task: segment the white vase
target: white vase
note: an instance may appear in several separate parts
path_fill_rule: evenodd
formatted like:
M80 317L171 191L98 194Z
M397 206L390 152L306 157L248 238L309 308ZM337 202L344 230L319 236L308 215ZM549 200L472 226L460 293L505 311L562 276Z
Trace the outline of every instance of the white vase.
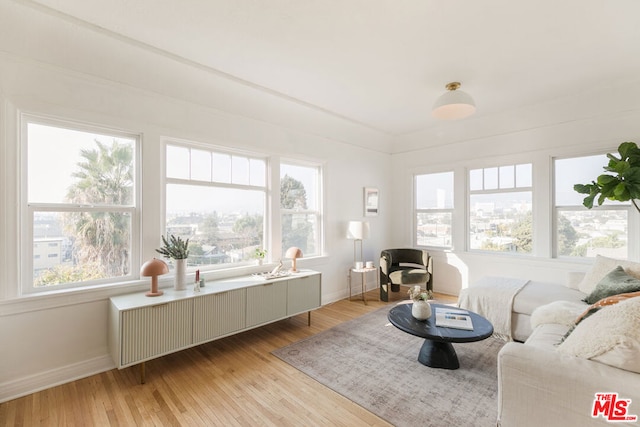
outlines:
M174 289L178 291L186 290L186 277L187 263L187 259L175 259L175 276Z
M432 312L430 304L426 301L422 300L417 300L419 301L414 301L412 308L412 316L419 320L425 320L431 317Z

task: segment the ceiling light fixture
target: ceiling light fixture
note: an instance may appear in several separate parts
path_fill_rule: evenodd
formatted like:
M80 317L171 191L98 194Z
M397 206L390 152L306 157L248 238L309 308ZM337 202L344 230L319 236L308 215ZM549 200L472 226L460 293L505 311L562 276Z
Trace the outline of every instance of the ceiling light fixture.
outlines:
M472 97L465 92L458 90L461 85L459 82L451 82L446 85L447 92L440 96L436 101L433 107L432 114L435 118L445 120L453 120L465 118L475 113L476 109L475 103Z

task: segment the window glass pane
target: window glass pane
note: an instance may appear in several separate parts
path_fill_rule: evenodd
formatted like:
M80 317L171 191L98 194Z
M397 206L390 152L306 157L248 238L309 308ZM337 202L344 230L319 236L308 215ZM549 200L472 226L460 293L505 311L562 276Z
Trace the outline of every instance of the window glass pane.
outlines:
M483 169L475 169L469 171L469 187L471 191L482 190L484 186L483 179Z
M190 239L188 265L202 265L243 262L252 259L255 249L263 247L264 239L265 192L261 191L199 186L168 184L166 190L167 209L166 233Z
M132 223L130 213L98 211L81 211L77 212L35 212L33 219L33 283L35 287L40 287L93 280L123 277L130 274Z
M515 183L514 182L515 175L514 166L504 166L499 168L499 187L502 189L514 188Z
M601 155L573 158L555 160L555 200L556 206L581 206L586 195L578 193L572 188L576 184L589 184L598 176L604 173L603 166L608 165L608 159L605 154ZM607 201L605 204L612 203Z
M507 252L518 252L529 253L532 249L532 197L531 192L510 192L508 193L478 194L470 196L470 248L474 249Z
M600 255L618 259L628 259L628 249L627 210L585 210L576 211L558 211L557 240L557 256L593 257Z
M239 184L248 185L250 181L249 180L249 159L245 157L236 156L232 156L232 183Z
M33 203L55 203L129 205L133 204L134 150L135 140L114 136L31 123L27 127L27 146L28 202Z
M214 182L227 183L231 183L231 156L226 154L213 153L213 178Z
M498 168L484 168L484 190L493 189L498 189Z
M521 188L528 187L532 187L532 164L522 164L520 165L516 165L516 187Z
M290 246L296 246L300 248L305 256L321 255L320 228L319 230L321 212L318 197L320 190L320 171L318 167L305 166L288 164L282 164L280 170L281 175L280 186L280 204L283 211L281 218L282 248L283 254ZM304 212L290 212L292 211L306 211Z
M281 208L288 209L318 210L319 172L317 167L281 164Z
M319 255L319 248L317 247L318 237L318 216L314 214L296 213L287 213L282 215L282 245L283 255L287 248L294 246L298 247L302 250L303 256Z
M211 153L207 151L191 149L191 179L196 180L211 182L212 176L212 166ZM167 163L170 164L173 162L173 159Z
M419 209L453 209L453 189L454 177L453 172L418 175L416 177L416 207Z
M189 148L167 145L166 148L166 159L167 157L166 166L167 176L172 178L181 179L189 179Z
M452 242L451 230L452 220L452 212L425 213L421 212L417 214L416 222L417 226L417 237L416 241L419 246L451 247Z
M250 184L257 186L266 186L266 164L265 160L259 159L250 159L249 163L250 171Z

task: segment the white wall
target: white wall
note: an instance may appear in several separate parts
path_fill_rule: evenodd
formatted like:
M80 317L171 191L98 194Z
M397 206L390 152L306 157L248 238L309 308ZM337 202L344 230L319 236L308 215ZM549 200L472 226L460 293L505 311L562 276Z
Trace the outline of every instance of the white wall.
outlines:
M322 302L327 303L347 296L347 271L352 261L352 242L344 238L348 220L363 218L363 187L378 187L382 195L389 194L389 137L379 132L260 90L202 68L83 27L20 4L1 5L0 25L0 185L0 354L0 401L112 368L107 346L107 298L118 293L147 290L147 281L140 281L117 289L103 288L38 296L20 296L17 276L19 232L15 226L18 215L18 146L16 124L19 112L51 116L125 130L142 135L143 201L142 260L153 256L161 230L161 137L168 136L263 153L268 155L319 162L324 165L325 221L325 256L314 259L301 259L298 266L319 270L323 276ZM371 219L372 237L365 242L365 257L372 260L387 240L388 202L383 199L380 216Z

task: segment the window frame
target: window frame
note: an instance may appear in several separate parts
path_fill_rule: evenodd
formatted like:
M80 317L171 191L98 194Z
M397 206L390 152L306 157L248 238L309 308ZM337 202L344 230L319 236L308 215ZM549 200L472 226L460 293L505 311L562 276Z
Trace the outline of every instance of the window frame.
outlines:
M267 156L259 153L242 150L236 150L211 144L171 137L162 137L161 142L163 163L162 185L161 234L167 236L167 188L169 184L196 186L236 190L257 191L264 192L263 219L263 248L267 248L267 257L265 261L271 259L271 240L269 226L271 222L272 214L269 209L272 190L269 179L272 160ZM234 156L263 161L265 165L264 178L264 185L259 185L217 181L213 178L209 181L194 179L177 178L169 177L167 167L167 150L169 146L184 148L190 150L205 151L212 154ZM223 271L229 269L244 267L252 265L252 261L247 260L240 262L232 263L197 265L191 265L186 268L189 273L198 269L203 272ZM230 170L230 182L233 175Z
M274 217L278 216L279 220L279 229L278 234L280 238L278 242L273 242L274 246L282 246L282 227L284 215L292 214L316 215L317 228L315 232L315 238L317 246L317 252L311 254L303 253L303 257L322 257L325 251L324 238L325 233L324 214L324 174L323 165L319 163L288 158L281 158L278 164L278 177L277 206L274 206L274 210L277 209L277 215L274 212ZM317 173L316 194L316 198L315 203L318 209L306 209L302 210L286 209L281 208L280 191L282 177L280 175L282 165L286 165L296 167L302 167L315 169ZM283 257L287 248L281 247L280 250Z
M521 257L534 256L536 235L535 200L536 195L535 188L535 161L526 162L506 161L496 165L488 165L472 167L467 167L465 175L466 201L467 205L466 212L466 251L470 253L483 253L501 256L517 256ZM532 242L532 248L530 252L505 251L497 251L471 248L471 232L472 226L471 215L472 209L471 196L476 195L505 194L512 193L525 193L527 192L531 194L531 204L532 226L531 232ZM531 170L530 185L518 187L517 166L529 166ZM507 167L513 167L514 171L513 178L513 186L509 187L501 188L500 170ZM497 173L495 179L497 184L495 188L485 188L485 170L496 169ZM472 190L471 179L471 173L480 169L483 173L482 189L476 189Z
M456 170L444 170L446 171L430 172L417 172L412 175L413 193L413 225L412 229L413 239L413 244L417 247L446 251L454 250L454 246L456 231L455 227L456 185ZM442 174L451 174L452 185L451 189L452 193L452 208L418 208L418 177L426 175L439 175ZM430 214L447 213L451 215L451 227L450 242L449 246L423 245L418 244L418 215L422 213Z
M54 291L91 289L97 286L116 286L138 279L139 275L136 266L140 265L141 254L141 160L142 135L139 133L65 119L50 117L42 115L20 112L18 116L19 124L18 128L20 145L19 154L21 167L19 197L19 227L20 233L18 250L22 261L19 271L20 293L24 295L44 294ZM28 129L29 124L34 124L83 132L102 134L109 137L127 138L134 141L133 156L133 185L132 204L124 205L101 204L97 205L77 205L66 203L29 202L28 185L29 187L28 152L29 148ZM34 216L38 212L119 212L130 215L131 224L130 249L129 258L130 264L129 273L123 276L113 277L39 287L35 287L33 278L34 266Z
M595 156L605 156L610 153L617 153L617 148L609 148L611 149L600 150L577 154L573 153L571 154L551 156L552 172L552 198L551 202L552 216L552 225L550 230L552 245L552 252L551 257L559 260L573 262L584 262L595 259L596 257L564 255L559 255L558 238L558 231L560 212L618 211L627 211L627 255L625 259L631 260L636 259L640 253L640 242L631 237L637 235L640 230L640 219L637 211L631 203L608 201L600 207L595 203L591 210L587 208L581 203L576 205L568 204L557 205L557 167L556 160L564 160L577 159ZM604 169L600 169L590 180L595 180L598 175L605 173ZM581 200L587 195L579 195ZM602 162L602 168L606 164Z

